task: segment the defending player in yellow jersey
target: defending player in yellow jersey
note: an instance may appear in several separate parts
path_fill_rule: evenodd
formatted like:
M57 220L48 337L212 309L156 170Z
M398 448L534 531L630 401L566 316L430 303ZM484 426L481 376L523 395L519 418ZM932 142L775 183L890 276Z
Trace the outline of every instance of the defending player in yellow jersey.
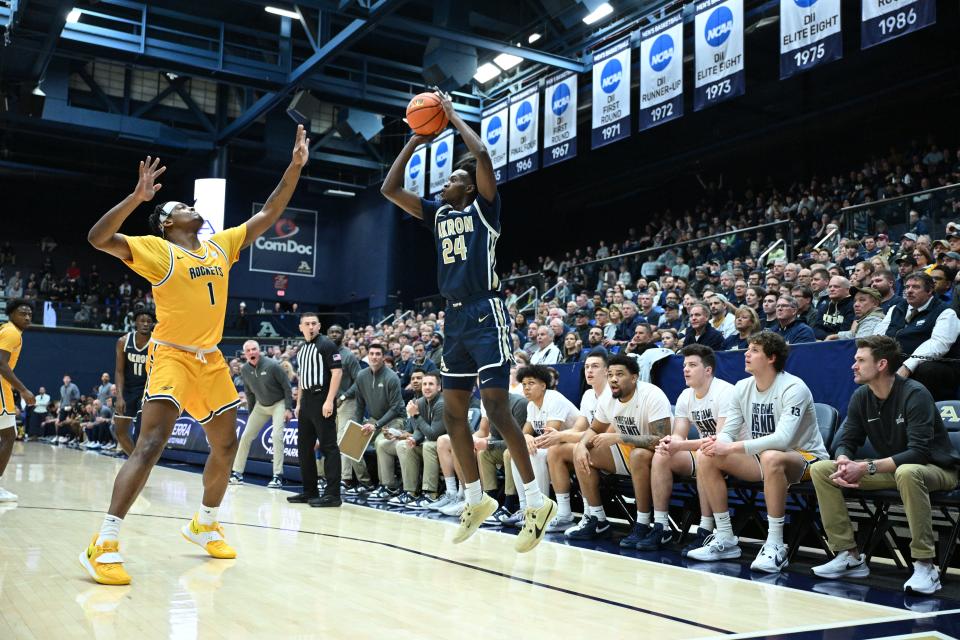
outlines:
M157 309L157 324L151 338L140 436L131 457L124 463L115 481L111 504L100 531L80 555L80 561L93 579L102 584L121 585L131 582L119 551L119 530L124 517L139 494L171 434L177 418L184 410L204 425L210 449L203 476L204 491L201 505L193 519L180 530L184 538L204 548L211 557L226 559L236 558L236 551L227 544L217 518L237 448L236 411L239 400L226 363L217 346L222 337L228 289L229 270L242 250L275 224L291 199L308 156L309 144L304 127L298 126L291 162L262 210L242 225L221 231L203 242L196 236L204 221L193 207L173 200L156 206L148 220L154 236L133 237L118 233L121 226L140 204L151 201L162 185L154 181L167 169L149 156L140 165L140 175L135 191L103 216L87 235L94 247L115 256L150 282Z
M34 394L27 389L14 373L22 347L22 333L31 323L33 309L28 301L21 299L9 299L6 305L6 311L9 321L0 325L0 480L3 475L11 455L16 435L16 408L13 392L15 388L27 404L32 406L35 402ZM0 503L17 502L16 495L0 487Z

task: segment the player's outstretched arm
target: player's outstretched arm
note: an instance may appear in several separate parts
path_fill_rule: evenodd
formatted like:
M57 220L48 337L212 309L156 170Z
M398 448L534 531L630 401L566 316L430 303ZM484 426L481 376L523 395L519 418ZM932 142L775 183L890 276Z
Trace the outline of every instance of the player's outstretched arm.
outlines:
M306 136L306 131L302 125L298 125L291 161L284 173L279 183L267 200L261 211L250 218L246 223L247 230L245 239L241 249L250 246L256 238L260 236L275 224L279 217L285 210L297 186L302 168L307 163L309 151L309 140Z
M419 195L403 188L403 177L406 166L418 146L430 142L435 136L429 136L414 134L408 141L390 168L381 187L381 194L390 201L411 215L419 219L423 219L423 213Z
M88 232L88 241L96 248L124 260L131 260L132 256L126 237L118 232L123 222L141 203L150 201L163 185L154 181L166 171L166 166L160 166L160 159L147 156L146 160L140 162L138 181L134 191L100 218Z
M492 161L486 148L479 136L457 113L448 94L441 91L437 88L436 93L445 112L451 124L457 128L461 135L467 148L474 157L477 165L476 176L478 193L487 201L491 201L495 198L497 190Z

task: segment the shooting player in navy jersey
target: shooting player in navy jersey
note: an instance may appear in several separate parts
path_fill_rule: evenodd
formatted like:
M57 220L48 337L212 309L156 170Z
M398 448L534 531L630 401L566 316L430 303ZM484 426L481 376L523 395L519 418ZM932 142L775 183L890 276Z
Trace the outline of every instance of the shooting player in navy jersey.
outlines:
M557 510L556 503L542 494L536 482L523 433L512 416L508 400L509 374L513 359L509 342L510 320L500 292L501 284L496 271L495 245L500 234L500 200L490 156L477 134L455 112L449 96L438 90L437 95L451 124L459 131L474 160L460 165L444 184L439 201L428 201L402 187L405 168L417 146L431 141L434 136L413 135L394 162L381 188L381 194L431 229L436 243L439 291L447 300L443 357L441 361L445 425L466 484L466 503L454 543L465 541L498 506L496 501L482 491L467 416L474 383L479 377L480 395L489 419L506 440L513 462L523 480L527 506L524 526L516 542L516 551L525 552L536 547Z

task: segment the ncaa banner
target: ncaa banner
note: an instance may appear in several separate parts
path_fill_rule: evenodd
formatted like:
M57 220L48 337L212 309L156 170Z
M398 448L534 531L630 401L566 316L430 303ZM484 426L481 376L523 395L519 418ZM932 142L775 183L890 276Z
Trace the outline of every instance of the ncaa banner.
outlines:
M682 13L678 13L641 32L640 55L640 98L639 129L644 130L680 117L683 113L683 20Z
M546 167L575 157L577 150L577 131L578 81L576 73L562 73L547 79L544 96L544 144L542 164Z
M539 169L538 144L539 90L537 85L533 85L510 98L509 117L509 146L508 179L513 179Z
M420 197L425 197L426 188L426 145L421 145L416 148L405 169L404 188L414 193Z
M866 49L929 26L936 22L936 0L862 0L862 11L861 48Z
M508 145L506 124L508 117L508 102L503 100L482 111L481 123L481 138L485 145L491 158L495 177L498 184L506 182L507 178L506 168L508 153Z
M430 148L430 165L429 192L433 198L438 195L452 172L453 158L453 146L454 134L453 130L449 130L431 143Z
M842 58L842 38L840 8L840 0L780 0L780 79L785 79L819 65Z
M591 131L591 141L593 150L630 136L630 110L631 60L630 37L628 36L616 43L595 53L592 79L593 95Z
M249 258L249 271L260 272L308 277L314 277L316 273L317 211L292 208L288 207L270 230L258 237L250 247ZM253 213L259 212L263 204L253 203Z
M705 0L696 4L695 29L695 81L694 110L698 111L743 94L745 89L743 33L743 0Z

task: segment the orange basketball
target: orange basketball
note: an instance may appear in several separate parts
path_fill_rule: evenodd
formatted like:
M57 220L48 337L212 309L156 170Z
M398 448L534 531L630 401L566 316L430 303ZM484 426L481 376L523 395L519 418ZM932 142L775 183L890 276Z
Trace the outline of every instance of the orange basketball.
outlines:
M406 121L415 133L423 135L434 135L444 130L448 124L448 119L442 107L438 98L434 93L425 92L417 95L410 101L406 109Z

